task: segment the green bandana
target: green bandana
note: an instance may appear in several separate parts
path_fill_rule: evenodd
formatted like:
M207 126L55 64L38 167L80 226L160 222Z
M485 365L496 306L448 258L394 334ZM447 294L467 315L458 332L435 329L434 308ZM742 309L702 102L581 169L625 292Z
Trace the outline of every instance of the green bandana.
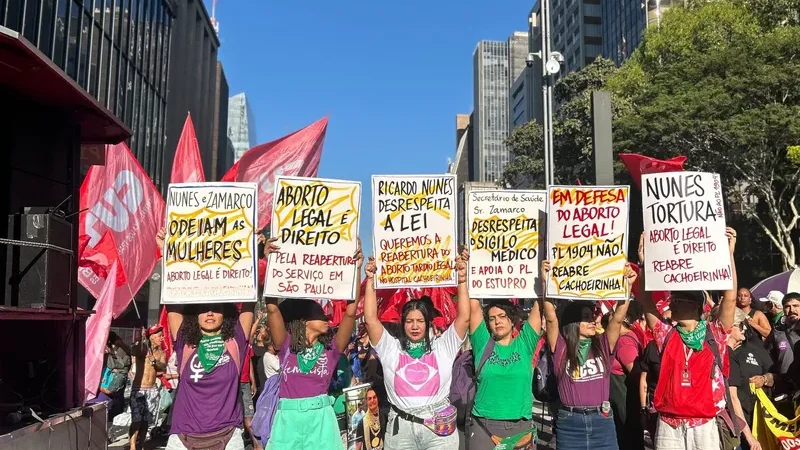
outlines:
M205 335L201 337L197 350L198 358L206 373L210 373L214 368L222 356L225 350L225 345L224 341L220 335L211 336Z
M316 364L324 348L323 344L318 341L314 345L302 352L298 353L298 367L302 374L306 374L310 372Z
M776 325L779 324L784 315L784 312L782 311L778 313L772 318L771 323L772 325Z
M425 350L424 341L421 341L416 343L408 342L406 351L412 358L417 359L421 358L425 354Z
M513 450L519 444L521 440L529 434L532 434L531 439L532 442L536 442L537 430L535 427L530 430L521 432L512 436L502 439L501 442L494 447L494 450Z
M677 326L677 330L679 333L682 340L686 346L695 351L701 351L703 347L703 343L706 336L707 323L704 319L698 322L696 329L690 332L685 331L681 326Z
M579 366L583 366L587 360L589 352L591 348L592 339L580 339L577 354Z

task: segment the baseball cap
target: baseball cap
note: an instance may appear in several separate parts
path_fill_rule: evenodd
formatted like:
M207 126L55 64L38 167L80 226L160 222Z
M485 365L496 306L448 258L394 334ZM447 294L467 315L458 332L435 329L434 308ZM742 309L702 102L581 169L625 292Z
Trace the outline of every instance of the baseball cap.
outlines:
M163 331L163 327L158 324L150 326L147 330L147 337L149 337L153 335Z
M777 308L782 308L782 302L784 294L779 291L770 291L766 297L759 298L759 301L764 302L770 302L774 304Z

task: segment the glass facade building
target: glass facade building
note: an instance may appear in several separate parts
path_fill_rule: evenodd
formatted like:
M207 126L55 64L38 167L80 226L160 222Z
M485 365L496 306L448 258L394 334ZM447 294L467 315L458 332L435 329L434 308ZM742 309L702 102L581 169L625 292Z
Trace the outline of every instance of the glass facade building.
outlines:
M658 26L662 15L672 4L685 4L685 0L649 0L633 3L623 0L602 0L603 34L603 55L607 58L613 60L617 65L621 65L633 52L641 42L646 28L651 25Z
M230 97L228 104L228 136L233 144L234 148L234 159L237 160L248 150L257 144L254 114L245 93L240 93Z
M134 132L128 143L132 151L156 184L160 185L165 141L165 125L169 53L173 12L165 0L0 0L0 25L18 32L34 45L79 85L127 125Z

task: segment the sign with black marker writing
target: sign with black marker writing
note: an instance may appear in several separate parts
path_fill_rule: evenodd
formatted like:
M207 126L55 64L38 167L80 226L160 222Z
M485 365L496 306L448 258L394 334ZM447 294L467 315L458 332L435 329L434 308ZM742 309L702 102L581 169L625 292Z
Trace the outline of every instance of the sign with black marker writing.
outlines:
M373 175L372 180L374 249L377 267L376 288L383 288L457 286L457 274L455 269L456 247L456 175Z
M671 173L644 174L642 178L645 243L645 259L646 291L661 290L674 291L691 290L727 290L733 288L731 260L726 234L726 223L720 179L718 174L695 172L669 172Z
M624 278L624 271L627 258L629 203L629 186L551 186L548 192L548 234L548 256L551 262L551 270L547 285L547 296L553 298L600 300L626 300L628 295L628 288Z
M271 255L268 266L264 292L264 296L272 297L330 299L352 300L356 299L356 262L353 258L358 244L361 192L360 182L296 177L277 177L275 185L270 235L276 237L280 251Z
M513 190L481 190L469 192L467 222L470 253L468 281L470 296L477 298L528 298L541 295L540 267L544 249L543 231L547 191Z
M194 183L170 184L168 189L166 233L163 251L163 262L161 304L182 304L216 302L253 302L257 300L257 267L255 231L257 200L257 185L253 183Z

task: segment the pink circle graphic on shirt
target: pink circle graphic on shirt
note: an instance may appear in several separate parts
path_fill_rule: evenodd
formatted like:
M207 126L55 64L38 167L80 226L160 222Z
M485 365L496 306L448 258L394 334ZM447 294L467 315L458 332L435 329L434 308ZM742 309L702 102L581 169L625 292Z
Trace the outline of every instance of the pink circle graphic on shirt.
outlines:
M425 364L418 362L412 364L405 367L405 377L408 382L412 384L420 385L428 381L430 374L430 368Z

